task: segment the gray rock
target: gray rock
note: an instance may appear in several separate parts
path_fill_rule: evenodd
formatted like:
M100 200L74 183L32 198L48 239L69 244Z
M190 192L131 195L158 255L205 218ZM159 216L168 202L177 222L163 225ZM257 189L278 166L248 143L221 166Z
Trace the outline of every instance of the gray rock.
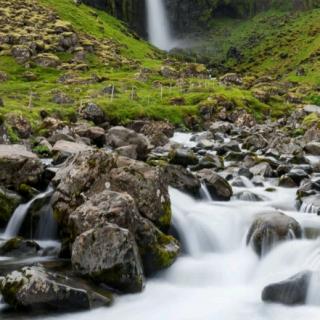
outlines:
M178 148L170 151L169 156L170 163L178 165L182 165L182 166L186 167L190 165L194 165L198 164L198 159L194 152L192 150L185 148Z
M312 155L319 156L320 154L320 142L314 142L316 141L312 142L311 142L306 145L305 145L304 149L307 153Z
M312 271L303 271L293 276L288 279L281 282L271 284L267 286L263 289L262 296L262 300L266 302L279 303L287 305L301 305L306 303L310 281L312 280Z
M280 212L276 211L271 211L257 215L251 226L247 235L247 244L251 245L256 253L260 256L265 254L272 249L272 247L279 243L281 241L287 240L295 238L301 238L302 234L302 230L298 222L294 219Z
M123 292L138 292L142 290L144 286L144 281L143 270L137 246L133 236L128 230L113 224L106 224L99 228L89 230L77 237L72 248L72 262L73 268L78 274L92 278L96 283L102 283L117 289Z
M198 172L198 174L199 178L204 182L207 187L208 190L213 199L224 201L229 201L233 194L232 188L228 182L222 177L217 174L213 171L209 169L204 169Z
M145 136L134 131L123 127L118 126L113 128L109 129L106 135L106 144L113 148L117 148L132 145L136 146L137 157L141 160L145 160L150 149L150 145L149 141Z

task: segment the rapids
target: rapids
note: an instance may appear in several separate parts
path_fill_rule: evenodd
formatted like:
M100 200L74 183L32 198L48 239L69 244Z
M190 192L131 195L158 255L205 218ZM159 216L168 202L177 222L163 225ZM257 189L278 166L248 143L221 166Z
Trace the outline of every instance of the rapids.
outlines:
M320 270L320 243L317 232L320 228L319 216L295 211L295 189L275 188L275 192L267 192L265 188L249 186L244 188L234 188L234 192L240 191L250 191L262 197L264 201L254 202L233 199L229 202L215 202L209 199L207 193L203 189L204 199L196 200L185 194L174 189L170 189L173 213L173 223L179 233L183 248L183 254L174 265L147 282L146 288L142 294L128 295L116 298L115 305L111 308L102 308L89 312L61 316L57 318L63 320L117 320L121 319L140 320L211 320L215 319L230 320L306 320L320 320L320 302L318 286L310 288L307 306L290 307L281 305L262 303L261 293L265 285L283 280L303 270ZM262 258L258 258L251 248L246 245L246 235L256 213L274 208L279 209L296 219L301 225L304 231L304 238L300 240L290 239L276 246ZM187 135L176 135L177 142L189 143ZM41 318L47 320L56 319L57 316ZM271 180L267 184L274 187L275 181Z

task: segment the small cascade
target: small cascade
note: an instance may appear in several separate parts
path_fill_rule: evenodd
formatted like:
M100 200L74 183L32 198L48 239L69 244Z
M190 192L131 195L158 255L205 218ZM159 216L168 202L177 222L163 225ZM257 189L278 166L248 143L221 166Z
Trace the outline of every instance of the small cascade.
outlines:
M311 203L307 203L303 202L300 208L300 212L306 213L315 214L319 215L320 211L320 208L316 206L315 206Z
M320 306L320 273L319 271L317 272L313 272L310 279L307 297L307 304L311 305L315 305Z
M52 205L51 207L51 203L47 203L39 212L40 218L35 235L35 239L40 240L49 240L56 239L57 235L58 226L56 220L54 219Z
M165 5L163 0L146 0L147 10L147 22L148 26L149 40L152 44L161 49L165 50L169 50L173 48L174 44L172 38L170 34L170 28L168 18L166 12Z
M4 234L3 235L4 238L10 238L14 237L18 235L22 225L30 209L34 203L38 200L43 199L48 197L52 194L53 190L50 186L45 192L39 194L32 199L28 202L24 204L19 205L14 212L7 226Z
M212 199L212 198L205 183L201 183L200 192L200 196L202 200L211 201Z

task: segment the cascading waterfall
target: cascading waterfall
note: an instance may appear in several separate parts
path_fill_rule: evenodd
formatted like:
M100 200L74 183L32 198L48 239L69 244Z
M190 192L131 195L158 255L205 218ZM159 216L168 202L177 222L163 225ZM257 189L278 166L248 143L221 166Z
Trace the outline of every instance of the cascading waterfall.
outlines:
M50 186L45 192L39 194L32 199L28 202L24 204L19 205L15 211L14 212L9 222L3 235L3 238L10 238L14 237L18 235L22 225L30 209L34 203L38 200L43 199L48 197L52 194L53 190Z
M147 10L147 23L148 27L149 41L154 45L159 48L167 51L173 48L174 42L171 36L169 23L165 7L163 0L146 0Z

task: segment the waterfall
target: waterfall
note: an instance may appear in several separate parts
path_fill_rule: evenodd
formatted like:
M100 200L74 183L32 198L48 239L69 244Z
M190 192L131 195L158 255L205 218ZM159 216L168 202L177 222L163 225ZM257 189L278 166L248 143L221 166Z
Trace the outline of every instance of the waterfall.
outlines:
M39 194L32 199L28 202L24 204L19 205L14 212L6 228L5 232L3 236L5 238L10 238L14 237L18 235L22 225L30 209L34 203L38 200L46 198L50 196L53 190L50 186L45 192Z
M146 0L147 10L147 23L148 27L149 41L155 46L159 48L164 50L168 50L172 49L174 45L173 40L170 34L170 27L165 7L163 0Z

